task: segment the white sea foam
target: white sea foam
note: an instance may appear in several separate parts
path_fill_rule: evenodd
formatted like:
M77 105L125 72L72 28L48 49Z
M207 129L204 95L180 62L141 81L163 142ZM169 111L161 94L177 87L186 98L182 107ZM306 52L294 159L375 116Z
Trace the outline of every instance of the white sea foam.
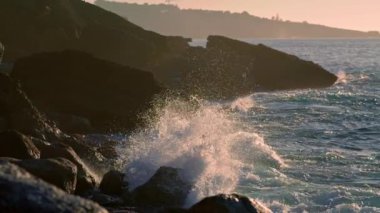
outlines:
M231 109L236 110L242 111L243 112L247 112L256 105L253 99L252 95L249 96L243 97L242 98L238 98L230 104L231 108Z
M337 73L338 81L337 79L336 84L346 84L348 81L348 76L345 71L340 71Z
M136 132L129 137L128 147L121 147L122 156L125 156L124 163L132 189L139 186L148 180L160 166L170 166L183 169L183 176L189 181L194 182L194 187L187 200L187 206L191 205L201 198L219 193L230 193L234 191L240 180L245 178L252 179L255 174L246 175L246 171L258 164L276 167L286 166L279 155L269 146L265 143L263 138L254 132L242 129L239 121L234 119L225 108L215 103L211 104L199 101L195 104L176 100L167 100L157 112L158 116L151 123L150 127ZM243 111L252 104L235 104L242 101L238 100L232 103L231 108L237 106L242 107Z

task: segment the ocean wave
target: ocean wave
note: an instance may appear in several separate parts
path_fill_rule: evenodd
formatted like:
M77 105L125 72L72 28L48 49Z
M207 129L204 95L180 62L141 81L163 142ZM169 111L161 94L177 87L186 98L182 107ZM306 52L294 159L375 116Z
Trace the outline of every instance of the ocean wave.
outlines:
M287 166L280 156L269 146L265 143L263 137L252 131L244 130L239 120L235 118L223 104L213 103L198 100L196 104L186 101L166 99L165 104L161 103L155 118L150 121L149 127L135 132L129 136L128 142L119 148L123 157L124 169L128 175L130 186L134 188L146 182L160 166L169 166L182 169L184 177L189 181L194 183L194 187L188 197L186 206L193 204L203 197L221 193L230 193L235 191L237 186L241 180L254 178L255 176L252 172L252 167L258 166L270 168L279 168ZM253 104L245 99L241 99L230 102L230 109L239 109L246 112Z

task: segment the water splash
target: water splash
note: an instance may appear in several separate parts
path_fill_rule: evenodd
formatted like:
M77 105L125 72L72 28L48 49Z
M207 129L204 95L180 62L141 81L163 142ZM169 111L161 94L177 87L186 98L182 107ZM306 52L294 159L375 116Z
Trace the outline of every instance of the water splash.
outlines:
M338 79L335 84L346 84L348 81L348 76L345 71L340 71L336 74L338 78Z
M128 180L132 188L139 186L148 180L160 166L171 166L177 168L182 168L183 176L189 181L194 182L194 187L188 197L186 206L192 205L201 198L219 193L230 193L234 191L241 178L245 178L246 170L257 164L266 165L277 167L286 166L279 155L269 146L264 143L264 139L254 132L244 129L240 124L225 108L218 104L199 101L195 104L178 100L166 100L164 105L157 112L157 117L151 123L150 127L136 132L130 136L126 147L120 147L122 154L126 172L130 174ZM231 107L236 106L236 101L231 104Z
M238 110L243 112L247 112L256 105L253 99L252 95L249 96L243 97L242 98L238 98L234 101L231 104L231 109L236 110Z

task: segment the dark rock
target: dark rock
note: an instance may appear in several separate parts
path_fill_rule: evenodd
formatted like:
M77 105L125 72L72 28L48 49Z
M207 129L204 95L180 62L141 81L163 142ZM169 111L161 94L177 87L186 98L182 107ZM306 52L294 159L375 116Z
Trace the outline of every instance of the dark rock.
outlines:
M41 158L56 158L60 157L65 158L69 160L74 163L77 167L78 172L77 175L77 182L76 193L81 194L93 189L96 185L96 181L94 173L93 173L70 146L61 143L57 144L48 144L40 142L35 141L35 143L41 152Z
M136 188L133 192L134 201L137 205L148 206L167 206L180 207L183 205L188 194L192 186L193 185L184 180L180 173L182 170L168 167L160 167L154 175L148 181L148 182Z
M5 49L4 45L0 42L0 63L1 65L4 54Z
M138 114L150 107L150 103L153 99L154 95L160 92L161 88L155 80L152 74L129 67L116 64L95 58L88 54L75 51L65 51L61 52L37 54L17 61L12 72L12 76L21 82L25 91L31 99L36 102L39 108L54 112L79 116L89 119L94 128L95 133L104 132L121 128L131 129L135 127L138 120ZM70 132L83 132L83 131L70 126Z
M56 158L54 159L50 159L28 160L24 160L13 163L21 167L33 175L51 184L52 184L69 193L74 193L76 188L77 180L77 166L70 161L66 159L62 158Z
M64 212L90 212L105 213L109 212L95 203L76 196L70 195L59 189L31 175L27 172L19 167L11 163L1 162L0 165L0 208L2 212L29 212L33 213Z
M120 195L123 191L124 190L128 190L127 188L128 186L126 182L124 182L124 174L120 172L115 170L111 170L104 175L99 187L99 188L103 193L113 195Z
M115 146L111 144L104 144L100 146L97 150L99 152L106 158L111 159L115 159L119 157L118 152L116 150Z
M328 72L320 66L311 62L302 60L294 56L273 49L263 45L254 45L220 36L208 36L207 48L194 48L189 51L187 57L188 60L183 63L184 69L182 80L186 91L210 98L232 98L243 95L249 94L256 91L266 91L328 87L335 83L337 79L336 76Z
M20 86L11 78L7 75L0 73L0 117L6 119L7 129L13 129L18 131L26 135L31 135L43 139L56 138L60 135L60 130L55 127L53 123L49 121L38 111L25 94L20 88Z
M7 120L5 118L1 117L0 118L0 132L2 132L6 130L8 125L7 122Z
M268 213L273 212L264 206L260 203L245 196L240 195L236 194L220 194L218 195L205 198L190 208L189 211L191 213L233 213L237 212L242 213Z
M121 143L121 141L116 141L107 136L103 135L87 135L81 138L84 140L84 143L89 145L89 146L93 147L107 159L110 160L116 160L119 156L117 149L117 148Z
M10 157L22 159L36 159L40 158L40 152L38 149L32 142L29 138L16 131L9 131L11 130L0 133L0 156L3 157Z
M80 156L80 158L88 162L97 167L100 167L103 161L105 160L103 155L99 152L97 151L96 147L94 147L89 144L87 144L83 137L80 135L73 135L66 137L62 138L57 142L59 142L63 143L73 148L76 153Z
M120 197L114 196L109 195L101 193L102 192L93 192L88 198L98 203L103 206L107 207L116 206L121 206L123 205L123 201Z
M91 122L87 118L79 116L68 114L64 114L52 112L51 113L47 113L48 118L54 121L59 129L68 134L84 134L89 132L93 132L93 128Z
M187 213L188 211L187 209L181 208L165 208L163 209L158 210L160 211L156 211L159 213Z

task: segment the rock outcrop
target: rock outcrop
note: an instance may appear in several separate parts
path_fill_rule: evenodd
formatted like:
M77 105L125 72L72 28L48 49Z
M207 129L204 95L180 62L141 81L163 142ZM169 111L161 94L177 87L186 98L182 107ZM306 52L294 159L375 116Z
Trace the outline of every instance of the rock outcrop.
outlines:
M148 108L154 96L159 93L162 89L156 81L151 73L120 65L95 58L88 54L76 51L62 51L64 52L46 53L39 54L19 60L15 65L12 73L12 77L20 81L24 90L27 94L40 109L50 111L78 116L89 119L94 128L93 132L106 132L110 130L114 130L120 127L128 129L135 127L138 120L138 114Z
M4 126L3 129L9 129L16 130L22 133L27 135L31 135L38 138L45 139L57 138L61 134L60 130L56 128L54 124L46 119L37 109L21 89L19 84L15 82L12 78L5 74L0 73L0 117L4 121L2 121Z
M91 171L88 167L71 147L67 145L62 143L52 144L47 144L40 142L35 144L41 152L41 158L45 159L52 158L64 158L69 160L77 166L77 183L75 193L82 194L88 191L93 189L96 185L96 179Z
M7 161L17 165L33 175L69 193L74 193L76 188L77 178L77 168L75 164L68 160L63 158L45 159L24 160L10 159L6 159L0 158L0 160Z
M23 159L36 159L40 158L40 152L39 150L33 143L29 138L16 131L15 131L7 130L9 131L1 132L0 135L0 157L7 157Z
M183 73L174 72L159 77L172 87L181 87L186 93L195 94L214 99L227 99L249 94L258 91L266 91L328 87L336 82L337 77L330 73L320 66L312 62L302 60L295 56L278 51L263 45L254 45L220 36L209 36L206 48L199 47L189 49L183 59L175 59L167 64L172 65L168 69L164 63L154 69L160 70L156 73L163 73L165 69L179 70ZM175 69L175 60L182 60ZM168 78L168 76L177 76L177 78Z
M76 196L70 195L59 189L41 180L34 177L24 170L13 164L8 162L0 162L0 191L2 196L0 196L0 209L4 212L29 212L33 213L64 212L84 212L103 213L107 213L108 211L95 203Z
M271 213L272 211L260 203L245 196L240 195L236 194L221 194L205 198L196 204L191 207L188 212L193 213L233 213L237 212L242 213Z
M181 207L184 203L188 194L192 188L192 184L185 180L180 174L181 170L179 169L168 167L160 167L154 175L144 184L138 187L133 191L133 195L135 204L139 206L172 207Z

